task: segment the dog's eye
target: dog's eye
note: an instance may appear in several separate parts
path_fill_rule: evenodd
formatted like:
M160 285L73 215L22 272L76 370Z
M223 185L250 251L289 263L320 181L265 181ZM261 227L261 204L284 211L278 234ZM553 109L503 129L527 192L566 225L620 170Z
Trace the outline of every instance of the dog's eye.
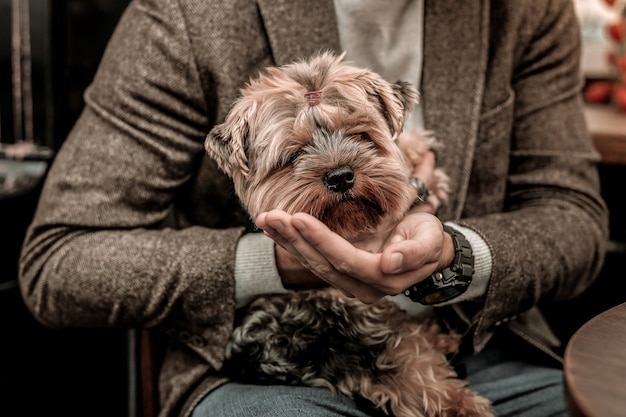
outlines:
M372 141L372 139L371 135L367 132L359 132L357 136L358 136L360 140L367 141Z
M356 133L352 133L347 137L350 139L357 142L365 142L370 141L370 135L366 132L354 132Z
M289 165L293 164L296 160L304 151L302 150L298 150L288 155L286 159L284 160L284 164L282 165Z

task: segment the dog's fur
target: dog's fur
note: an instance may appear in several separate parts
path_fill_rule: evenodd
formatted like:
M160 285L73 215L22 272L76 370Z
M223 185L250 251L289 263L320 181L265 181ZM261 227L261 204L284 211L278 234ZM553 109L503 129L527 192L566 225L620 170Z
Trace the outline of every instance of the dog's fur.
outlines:
M270 68L246 86L224 122L209 133L205 145L207 152L233 180L236 192L253 219L266 210L281 209L291 213L306 212L320 219L332 230L352 242L374 232L384 218L399 221L413 204L408 178L424 153L436 145L434 138L425 132L403 132L404 121L417 101L417 91L407 82L388 83L372 71L351 65L340 56L324 53L310 59L278 68ZM326 387L335 392L365 398L384 411L397 417L420 416L492 416L490 403L467 387L447 361L447 356L458 350L460 336L442 332L434 321L416 321L387 299L368 305L341 295L337 290L326 289L272 294L258 297L238 315L236 326L227 348L224 371L234 379L251 383L275 383ZM446 201L449 190L448 178L442 170L436 168L434 192L426 200L436 208Z

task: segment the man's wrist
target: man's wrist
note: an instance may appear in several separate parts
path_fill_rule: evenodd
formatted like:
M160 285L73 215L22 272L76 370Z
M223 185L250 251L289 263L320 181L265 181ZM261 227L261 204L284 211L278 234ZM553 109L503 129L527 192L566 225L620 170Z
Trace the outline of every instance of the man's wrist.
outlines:
M471 245L462 233L448 226L444 226L444 231L450 235L454 250L454 256L452 261L448 267L435 272L425 279L413 285L405 290L404 294L412 300L420 303L429 305L441 303L457 297L465 292L471 283L474 271L474 259Z
M280 278L274 259L274 241L260 233L250 233L244 235L240 238L237 246L235 262L235 284L236 306L240 307L246 304L255 297L261 294L271 292L280 292L285 291Z
M316 276L309 270L302 265L294 256L278 245L275 245L276 266L283 286L286 289L300 290L305 289L318 288L327 285L323 280Z
M454 244L452 235L444 228L443 235L444 235L442 255L438 266L437 271L444 270L442 269L449 268L453 264L455 257L456 250Z

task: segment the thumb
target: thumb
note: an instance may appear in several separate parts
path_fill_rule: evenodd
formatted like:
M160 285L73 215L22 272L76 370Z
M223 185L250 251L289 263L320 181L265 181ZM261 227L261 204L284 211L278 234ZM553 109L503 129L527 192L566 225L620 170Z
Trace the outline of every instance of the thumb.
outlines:
M413 213L404 218L396 227L384 246L381 259L381 270L386 273L396 273L425 268L429 269L434 268L440 257L443 244L443 225L435 216L425 213Z

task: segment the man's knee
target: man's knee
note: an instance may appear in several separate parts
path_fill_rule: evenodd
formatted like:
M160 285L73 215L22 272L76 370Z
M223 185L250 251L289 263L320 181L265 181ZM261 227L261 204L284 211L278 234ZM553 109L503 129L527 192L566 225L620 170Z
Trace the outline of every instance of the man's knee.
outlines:
M362 417L373 417L379 415L378 412L359 405L353 399L340 395L336 395L324 388L301 387L274 385L263 386L257 385L247 385L235 383L227 383L209 394L201 401L193 412L192 417L304 417L330 417L339 416Z

